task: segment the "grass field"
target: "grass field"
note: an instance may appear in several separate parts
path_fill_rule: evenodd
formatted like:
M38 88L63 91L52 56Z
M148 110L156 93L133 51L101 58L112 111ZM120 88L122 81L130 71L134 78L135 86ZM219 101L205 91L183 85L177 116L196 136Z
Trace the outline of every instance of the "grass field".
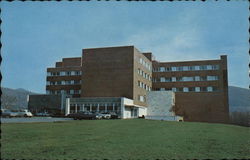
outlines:
M234 158L250 158L250 128L231 125L183 122L172 122L137 119L132 120L90 120L46 123L18 124L1 124L2 131L1 136L1 158L6 159L96 159L165 159L169 158L182 159L204 159L209 158L213 159Z

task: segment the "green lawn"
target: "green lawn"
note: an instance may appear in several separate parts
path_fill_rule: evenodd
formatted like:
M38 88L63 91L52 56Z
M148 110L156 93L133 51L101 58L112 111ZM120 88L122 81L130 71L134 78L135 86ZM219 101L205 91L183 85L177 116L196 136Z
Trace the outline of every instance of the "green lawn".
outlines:
M49 123L5 124L1 125L2 132L1 145L1 158L6 159L96 159L165 159L169 158L182 159L204 159L209 158L213 159L234 158L250 158L250 128L231 125L183 122L172 122L137 119L132 120L87 120Z

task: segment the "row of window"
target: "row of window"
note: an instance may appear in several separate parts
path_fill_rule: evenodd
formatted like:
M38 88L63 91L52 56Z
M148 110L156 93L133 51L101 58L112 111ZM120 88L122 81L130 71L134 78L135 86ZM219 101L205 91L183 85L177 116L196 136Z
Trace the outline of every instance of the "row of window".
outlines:
M192 71L207 70L217 70L219 69L219 65L202 65L198 66L187 66L171 67L161 67L155 68L154 67L153 72L164 72L179 71Z
M146 73L142 70L139 68L138 69L138 74L145 78L146 80L147 78L150 82L151 80L152 79L150 75Z
M138 86L148 91L151 91L151 87L147 85L140 81L138 81Z
M51 81L47 81L47 83L45 84L50 85L77 85L81 84L81 80L69 80L67 81L53 81L55 82Z
M81 94L81 90L55 90L57 91L51 90L46 90L46 94Z
M195 81L212 81L217 80L220 78L217 76L193 76L191 77L165 77L155 78L154 77L153 82L180 82Z
M209 86L207 87L182 87L174 88L176 87L172 88L155 88L155 90L166 91L181 92L214 92L219 91L218 87L214 86Z
M145 59L140 58L139 61L140 65L141 64L150 71L151 71L151 65L145 61L143 60Z
M59 72L47 72L47 76L69 76L80 75L83 73L80 71L61 71Z

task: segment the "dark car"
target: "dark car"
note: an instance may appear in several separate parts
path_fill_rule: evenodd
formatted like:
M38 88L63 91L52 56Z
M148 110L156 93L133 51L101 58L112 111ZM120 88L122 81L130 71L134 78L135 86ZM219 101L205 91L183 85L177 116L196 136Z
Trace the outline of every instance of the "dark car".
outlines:
M72 113L67 115L68 118L74 118L72 119L76 120L79 119L77 120L88 119L96 119L96 115L94 113L88 112L81 112L77 113Z

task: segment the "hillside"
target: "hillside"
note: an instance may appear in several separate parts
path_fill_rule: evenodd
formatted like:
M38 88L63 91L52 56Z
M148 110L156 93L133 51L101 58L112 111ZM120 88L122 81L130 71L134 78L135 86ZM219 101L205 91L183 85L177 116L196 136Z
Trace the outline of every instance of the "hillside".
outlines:
M21 108L27 108L27 95L32 94L38 94L28 91L24 89L18 88L20 89L13 89L1 87L2 92L1 101L1 108L8 108L12 109Z
M248 89L233 86L229 86L229 100L230 112L238 111L239 112L245 112L249 111L250 113L250 90Z

